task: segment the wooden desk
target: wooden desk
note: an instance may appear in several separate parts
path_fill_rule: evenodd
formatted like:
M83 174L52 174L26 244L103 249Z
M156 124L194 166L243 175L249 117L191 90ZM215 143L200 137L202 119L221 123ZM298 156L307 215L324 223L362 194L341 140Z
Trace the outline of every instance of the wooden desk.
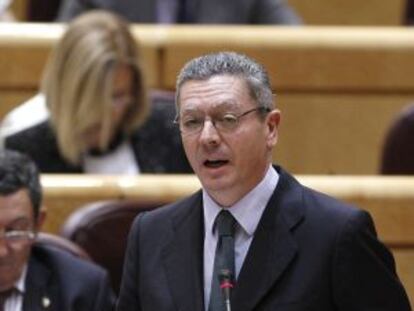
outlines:
M378 2L377 0L354 1L332 0L315 0L311 1L295 0L286 0L297 12L303 19L306 25L349 25L360 26L364 25L369 26L392 26L401 25L405 8L406 0L398 0Z

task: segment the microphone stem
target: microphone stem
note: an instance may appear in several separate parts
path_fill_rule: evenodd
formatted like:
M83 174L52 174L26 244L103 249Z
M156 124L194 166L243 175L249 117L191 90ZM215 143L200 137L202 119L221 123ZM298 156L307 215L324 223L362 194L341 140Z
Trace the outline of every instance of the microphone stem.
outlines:
M226 298L225 301L225 310L227 311L231 311L231 306L230 299Z
M231 291L233 287L233 276L232 274L229 270L225 269L221 269L219 277L220 281L220 285L222 292L222 296L225 307L225 311L231 311L231 303L230 299L231 295Z

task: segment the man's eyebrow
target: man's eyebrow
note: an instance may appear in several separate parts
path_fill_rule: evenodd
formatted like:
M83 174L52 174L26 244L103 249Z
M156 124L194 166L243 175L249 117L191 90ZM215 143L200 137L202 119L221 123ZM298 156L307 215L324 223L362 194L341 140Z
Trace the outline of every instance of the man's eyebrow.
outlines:
M185 114L199 113L200 111L199 109L193 108L184 108L183 110L182 108L180 113L184 115Z
M234 110L240 107L240 106L237 102L233 101L224 101L222 102L217 104L214 108L214 109L219 111L231 109L232 110Z
M213 104L211 108L209 110L214 112L215 111L219 111L219 112L227 110L235 110L239 108L240 106L237 101L229 100L225 100L227 101L216 102L218 103ZM193 107L186 107L181 110L182 113L196 113L201 111L200 109Z

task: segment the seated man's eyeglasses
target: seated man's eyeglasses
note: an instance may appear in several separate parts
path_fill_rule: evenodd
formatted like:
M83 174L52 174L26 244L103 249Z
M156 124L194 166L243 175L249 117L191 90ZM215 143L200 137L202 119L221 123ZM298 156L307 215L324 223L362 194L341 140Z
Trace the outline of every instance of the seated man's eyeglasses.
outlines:
M231 132L237 128L240 122L241 118L253 112L267 113L271 111L269 108L263 107L257 107L244 112L239 114L228 112L211 117L210 119L213 125L218 131L223 132ZM186 135L190 134L196 134L200 132L203 128L206 120L206 116L198 116L189 114L184 116L181 118L177 115L174 121L175 124L178 124L181 132Z
M17 242L30 241L35 239L36 235L33 231L27 230L14 230L12 231L8 231L0 235L0 239L4 239L6 242L11 243Z

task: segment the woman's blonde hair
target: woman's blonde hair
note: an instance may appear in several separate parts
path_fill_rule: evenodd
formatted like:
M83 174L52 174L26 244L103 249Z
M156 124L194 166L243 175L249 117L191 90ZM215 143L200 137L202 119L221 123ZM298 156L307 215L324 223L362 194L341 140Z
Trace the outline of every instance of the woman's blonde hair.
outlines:
M134 39L129 31L128 24L119 17L111 13L102 11L91 11L77 18L69 25L67 30L53 51L47 64L42 83L42 90L46 97L46 101L50 114L50 120L56 136L59 149L64 158L74 164L80 164L81 155L87 148L86 143L79 138L85 130L98 123L102 128L99 146L100 150L105 150L110 143L110 136L113 84L113 77L115 69L118 65L128 65L133 71L133 89L134 103L130 106L120 127L122 132L128 135L133 130L144 122L148 112L148 106L141 66L138 62L138 57Z

